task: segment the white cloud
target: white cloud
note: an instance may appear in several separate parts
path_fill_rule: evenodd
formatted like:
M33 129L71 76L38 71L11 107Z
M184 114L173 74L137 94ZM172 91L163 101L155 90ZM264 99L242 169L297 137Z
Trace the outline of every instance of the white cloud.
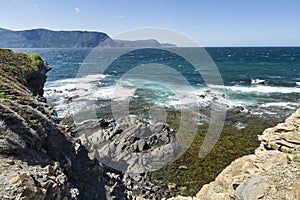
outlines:
M80 9L79 8L75 8L74 10L75 14L79 14L80 13Z
M116 18L125 18L125 16L120 14L117 14L113 16Z

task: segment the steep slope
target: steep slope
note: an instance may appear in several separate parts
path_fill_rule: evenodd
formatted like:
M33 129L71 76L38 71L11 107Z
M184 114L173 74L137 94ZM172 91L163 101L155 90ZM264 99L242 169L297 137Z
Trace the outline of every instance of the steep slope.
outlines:
M82 146L80 141L74 141L70 128L58 120L55 116L52 108L45 103L45 99L42 96L47 71L50 70L50 66L37 55L27 55L19 53L15 53L10 50L4 49L0 49L0 196L4 199L63 199L64 197L68 199L108 199L112 196L118 199L125 199L125 194L121 186L117 189L110 189L113 187L107 185L110 180L105 174L106 172L103 168L99 167L98 161ZM113 195L110 191L114 191Z

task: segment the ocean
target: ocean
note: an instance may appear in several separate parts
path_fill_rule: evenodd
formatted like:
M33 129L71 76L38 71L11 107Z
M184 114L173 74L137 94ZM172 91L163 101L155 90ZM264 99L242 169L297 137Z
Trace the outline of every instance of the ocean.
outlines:
M71 117L79 121L94 117L101 118L116 118L124 115L135 114L147 119L156 117L176 127L180 126L177 117L169 117L170 113L178 113L182 110L197 110L200 118L196 120L199 126L193 143L185 154L176 161L160 170L151 174L152 178L163 186L168 182L174 182L182 188L177 194L188 195L195 194L203 184L213 180L220 171L236 158L253 152L259 144L257 137L264 129L282 121L300 106L300 47L213 47L204 49L182 48L178 51L171 48L161 49L102 49L98 50L85 48L81 49L13 49L19 52L37 53L53 67L48 76L45 86L45 96L56 111L59 118ZM205 158L198 158L198 151L207 129L209 114L212 110L212 102L224 106L227 112L223 130L219 139L215 146ZM153 115L153 107L166 110ZM186 166L190 169L186 171L179 170L180 166Z
M207 48L205 49L216 65L222 77L224 85L215 85L212 90L226 94L227 104L238 105L246 108L253 114L261 115L266 114L270 114L277 115L281 113L283 108L288 113L296 109L299 105L300 81L300 48L294 47L239 47L229 48ZM111 98L111 92L119 79L133 66L142 65L152 63L157 63L157 60L161 60L164 65L175 68L186 78L193 89L191 96L208 88L198 71L188 66L184 60L172 57L166 53L157 52L146 49L137 51L124 56L124 54L122 59L116 60L110 70L106 70L106 74L97 74L97 68L94 72L90 70L87 74L88 78L78 76L78 71L82 66L92 49L16 49L16 51L38 53L54 68L46 75L48 76L45 88L45 96L53 98L53 95L60 96L59 94L52 94L54 90L64 92L54 103L61 117L65 116L64 100L72 95L73 84L81 81L85 84L97 82L97 86L96 91L93 91L93 98L106 100ZM176 101L172 101L172 92L165 87L161 87L157 84L146 83L146 80L139 80L139 82L145 82L135 96L149 95L144 98L153 103L165 103L165 105L175 105ZM122 83L123 91L134 88L137 89L134 85L138 83L128 78ZM116 49L106 49L106 52L99 52L99 56L103 56L105 58ZM137 74L136 79L146 78L141 74ZM184 91L185 98L191 91ZM177 88L176 81L172 80L172 84ZM173 74L168 74L167 78ZM124 92L125 97L128 94Z

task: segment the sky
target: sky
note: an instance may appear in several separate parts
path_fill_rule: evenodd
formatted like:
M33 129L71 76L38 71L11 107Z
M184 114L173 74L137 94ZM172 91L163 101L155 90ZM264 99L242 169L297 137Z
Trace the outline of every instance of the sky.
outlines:
M128 30L151 27L166 29L181 33L197 42L200 46L300 46L300 0L181 0L0 0L0 27L13 30L19 30L39 28L45 28L55 30L74 30L97 31L105 32L112 37ZM160 41L163 42L173 42L171 41Z

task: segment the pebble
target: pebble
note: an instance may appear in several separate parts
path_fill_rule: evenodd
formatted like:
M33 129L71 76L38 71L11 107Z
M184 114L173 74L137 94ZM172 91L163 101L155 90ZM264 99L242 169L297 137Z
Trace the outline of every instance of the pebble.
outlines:
M178 169L181 170L188 170L188 167L183 165L181 166L179 166Z
M167 186L168 186L169 191L170 191L176 188L177 185L175 183L171 182L169 182Z
M14 165L16 163L12 160L9 160L6 162L10 165Z

